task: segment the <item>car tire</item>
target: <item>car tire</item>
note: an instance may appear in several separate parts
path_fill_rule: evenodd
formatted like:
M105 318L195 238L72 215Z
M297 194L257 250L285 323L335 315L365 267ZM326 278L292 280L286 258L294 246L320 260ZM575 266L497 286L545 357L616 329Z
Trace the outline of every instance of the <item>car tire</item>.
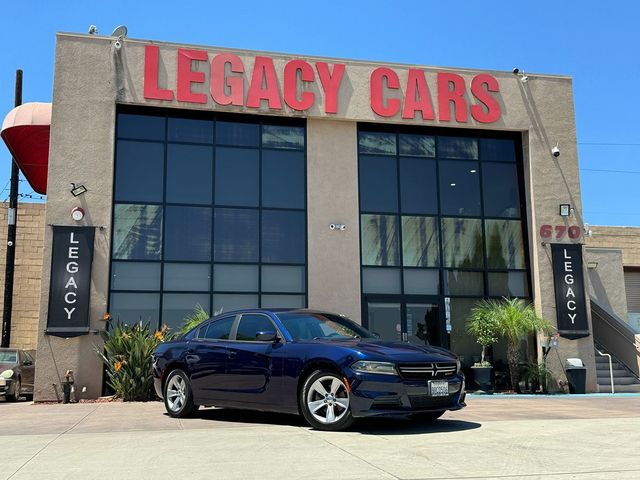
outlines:
M14 393L10 395L7 395L6 398L9 402L17 402L20 396L21 385L21 381L19 376L14 385Z
M353 424L355 420L351 413L350 399L351 393L346 381L337 374L326 370L317 370L306 379L301 390L299 399L301 412L308 423L314 428L319 430L334 431L346 429Z
M425 412L413 414L411 417L412 419L422 423L433 423L443 415L446 411L441 411L439 412Z
M188 377L182 370L177 369L170 372L165 383L163 394L165 407L170 416L176 418L185 418L191 416L198 408L193 401L193 396Z

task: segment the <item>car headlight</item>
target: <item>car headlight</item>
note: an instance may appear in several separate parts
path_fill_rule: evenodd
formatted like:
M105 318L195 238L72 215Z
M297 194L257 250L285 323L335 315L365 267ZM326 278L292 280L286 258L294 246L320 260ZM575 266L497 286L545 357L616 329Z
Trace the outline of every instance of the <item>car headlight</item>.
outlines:
M13 370L9 369L8 370L4 370L1 374L0 372L0 377L5 378L3 379L8 379L12 378L14 374Z
M458 375L461 374L461 363L459 359L460 358L456 358L456 364L457 368L456 372Z
M355 371L361 373L378 374L393 375L397 375L397 371L395 365L389 362L365 361L357 361L350 367Z

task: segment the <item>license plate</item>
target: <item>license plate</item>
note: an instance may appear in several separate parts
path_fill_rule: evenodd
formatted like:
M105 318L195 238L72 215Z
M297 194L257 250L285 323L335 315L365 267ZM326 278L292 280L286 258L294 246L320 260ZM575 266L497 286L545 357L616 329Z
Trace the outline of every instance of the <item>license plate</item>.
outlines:
M430 396L436 397L447 396L449 395L448 386L448 381L429 381L428 383Z

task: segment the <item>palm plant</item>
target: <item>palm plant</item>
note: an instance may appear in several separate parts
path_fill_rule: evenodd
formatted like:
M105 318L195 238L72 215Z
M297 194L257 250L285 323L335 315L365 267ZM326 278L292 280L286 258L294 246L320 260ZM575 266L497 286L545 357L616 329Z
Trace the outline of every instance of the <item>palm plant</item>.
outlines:
M482 300L478 302L472 313L488 322L487 318L491 318L491 323L498 323L500 335L507 340L507 358L511 383L514 390L519 391L519 348L521 340L529 335L541 332L549 333L553 328L548 321L538 316L533 305L517 298L504 298L500 300Z
M498 342L501 331L501 326L496 315L494 315L493 301L484 299L476 304L472 309L467 325L467 331L474 336L477 342L482 346L481 361L477 366L486 367L490 366L489 362L485 360L486 348Z

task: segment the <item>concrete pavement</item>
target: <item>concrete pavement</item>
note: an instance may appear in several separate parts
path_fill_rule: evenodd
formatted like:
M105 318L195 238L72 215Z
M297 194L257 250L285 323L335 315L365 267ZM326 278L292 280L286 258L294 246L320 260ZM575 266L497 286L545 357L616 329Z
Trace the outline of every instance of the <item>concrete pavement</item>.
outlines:
M287 479L310 478L369 479L449 479L453 478L536 479L640 479L640 396L499 397L469 397L469 406L461 411L449 413L433 425L394 420L362 421L348 432L320 432L308 428L298 417L217 409L201 410L195 419L177 420L166 416L161 403L127 403L56 405L36 405L26 402L0 404L0 479L152 479L172 478L215 479Z

